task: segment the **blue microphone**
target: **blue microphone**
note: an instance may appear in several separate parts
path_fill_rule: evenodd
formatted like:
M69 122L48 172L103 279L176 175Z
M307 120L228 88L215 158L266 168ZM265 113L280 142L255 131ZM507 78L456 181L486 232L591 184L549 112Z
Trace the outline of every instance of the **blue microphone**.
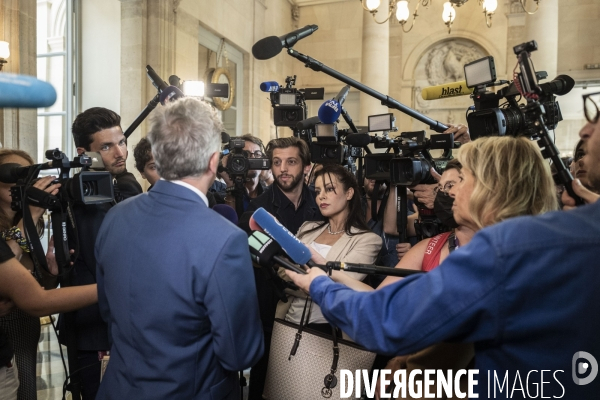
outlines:
M325 102L321 105L318 111L318 116L321 123L326 124L332 124L336 122L339 118L341 114L341 106L339 102L334 99Z
M168 87L161 91L159 99L160 103L164 106L165 104L169 102L174 101L180 98L185 97L183 93L180 89L175 86L168 86Z
M263 208L258 208L252 216L250 224L252 227L254 222L261 227L266 233L274 239L295 263L302 265L307 264L311 258L311 253L307 246L299 240L288 230L272 215Z
M46 82L42 81L30 76L19 75L8 73L0 73L0 108L8 107L15 108L34 108L49 107L53 105L56 101L57 94L53 86Z
M264 92L277 92L279 89L279 85L277 82L271 81L269 82L264 82L260 84L260 90Z

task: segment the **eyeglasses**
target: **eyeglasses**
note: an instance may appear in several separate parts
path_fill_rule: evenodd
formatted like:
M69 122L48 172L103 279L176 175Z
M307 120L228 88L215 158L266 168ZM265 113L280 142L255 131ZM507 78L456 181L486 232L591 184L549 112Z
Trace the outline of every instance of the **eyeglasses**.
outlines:
M443 194L448 195L450 191L456 183L455 181L447 181L443 186L439 185L434 188L434 192L437 196L437 193L441 191Z
M262 151L258 150L254 152L249 152L251 151L244 150L243 153L246 157L247 158L264 158L264 154Z
M597 93L593 93L587 94L582 96L584 104L584 113L587 120L589 122L592 124L596 124L598 122L600 114L597 101L600 97L600 92L595 92Z

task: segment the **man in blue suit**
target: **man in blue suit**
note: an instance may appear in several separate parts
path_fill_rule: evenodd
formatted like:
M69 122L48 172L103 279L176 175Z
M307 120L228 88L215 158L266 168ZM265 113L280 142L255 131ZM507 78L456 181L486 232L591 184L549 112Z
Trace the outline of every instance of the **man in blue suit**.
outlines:
M240 390L237 372L249 367L259 359L263 352L263 337L246 233L207 207L206 193L215 178L219 161L221 123L209 105L192 98L184 98L156 110L148 136L158 171L161 178L150 192L120 203L108 213L98 235L96 250L99 304L102 316L107 321L112 341L110 360L96 399L239 399Z

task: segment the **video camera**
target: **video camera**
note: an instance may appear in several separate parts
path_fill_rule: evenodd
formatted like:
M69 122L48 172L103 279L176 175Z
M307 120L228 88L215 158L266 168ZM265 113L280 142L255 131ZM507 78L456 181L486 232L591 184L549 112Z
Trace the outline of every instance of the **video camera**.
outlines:
M268 158L251 158L248 152L243 150L245 146L245 140L240 138L236 139L230 139L229 144L224 149L222 153L223 156L229 154L229 158L226 166L226 170L232 181L236 182L236 177L240 177L242 180L246 178L246 173L250 170L266 170L271 168L270 161Z
M527 136L533 139L538 138L539 130L536 125L538 118L538 106L530 103L535 102L542 107L543 121L547 128L551 130L556 128L557 124L563 119L556 96L567 94L573 88L575 81L567 75L560 75L550 82L538 84L538 81L547 77L547 73L543 71L536 72L528 54L537 50L537 44L534 40L516 46L512 49L519 59L520 73L515 73L513 82L495 93L486 91L486 87L493 86L496 81L495 65L493 57L489 56L465 65L464 69L467 86L474 89L473 98L475 105L469 108L473 111L466 116L472 140L482 136L498 135ZM529 100L527 105L517 103L522 98ZM507 100L500 106L501 99Z
M306 119L306 106L304 93L293 87L296 81L296 75L292 76L288 76L285 81L287 86L281 87L277 86L277 90L270 92L270 98L273 109L274 126L286 126L292 128L299 122Z
M427 184L432 184L436 182L429 172L432 167L441 174L448 161L452 159L452 149L460 147L460 143L454 142L453 134L433 134L427 139L424 131L404 132L395 138L389 138L388 132L395 130L393 114L384 114L369 117L369 131L383 130L385 135L370 137L375 148L386 148L386 153L370 154L365 155L365 178L388 182L395 185L412 186L422 183ZM433 158L429 150L440 149L445 151L440 158Z
M70 162L66 155L58 149L45 151L45 155L49 162L25 167L15 164L5 164L1 167L0 180L5 183L17 183L10 189L12 198L11 207L14 211L22 211L25 203L55 211L70 203L96 204L113 201L114 196L112 176L109 172L89 171L90 168L103 169L104 165L100 156L96 153L84 154L75 158ZM38 179L40 170L59 168L60 176L52 183L60 183L61 186L56 196L50 194L32 186ZM82 171L69 178L71 168L82 168Z

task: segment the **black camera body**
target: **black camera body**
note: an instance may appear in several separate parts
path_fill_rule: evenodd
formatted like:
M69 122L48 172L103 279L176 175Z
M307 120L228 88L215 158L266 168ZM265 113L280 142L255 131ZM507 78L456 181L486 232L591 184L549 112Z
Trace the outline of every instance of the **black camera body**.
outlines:
M50 162L20 168L13 173L21 177L11 189L12 202L10 207L15 211L21 211L23 207L23 199L27 198L29 204L48 209L52 211L61 208L63 204L78 203L89 205L114 201L113 179L109 171L89 171L93 164L103 166L100 156L83 154L76 157L71 161L58 149L46 150L45 156ZM55 168L60 169L60 176L52 183L60 183L59 192L54 196L32 186L38 180L37 176L41 170ZM68 176L72 168L82 168L82 172L76 173L72 178Z
M472 97L475 105L469 109L474 110L466 116L470 134L473 141L479 137L496 135L525 136L533 139L538 138L539 129L537 124L541 108L543 122L549 130L555 129L558 123L563 119L556 95L564 95L572 89L574 82L572 78L566 75L561 75L549 82L538 85L538 81L547 77L547 73L543 71L535 72L529 56L530 52L537 50L537 44L534 40L513 47L513 51L518 57L521 73L515 74L513 82L494 93L487 93L484 87L494 85L495 76L479 85L476 78L466 76L472 71L465 66L465 74L470 86L475 88ZM493 71L493 57L486 57L470 64L489 62ZM518 102L522 96L529 101L524 105ZM500 101L504 101L504 107L500 108ZM534 99L536 104L531 104Z
M245 178L246 174L249 170L262 170L271 169L270 161L266 158L251 158L247 156L244 151L245 141L244 139L230 139L229 145L225 148L228 150L229 156L227 163L226 169L232 180L235 180L235 177L240 177Z
M306 113L305 94L294 87L296 79L296 75L286 77L286 87L280 87L279 90L270 94L271 103L273 108L273 117L275 126L286 126L292 128L294 128L298 122L306 119Z
M460 143L454 143L453 134L441 134L433 135L429 138L425 138L425 131L418 131L414 132L405 132L395 139L388 139L388 150L394 149L394 153L366 154L365 159L365 178L389 182L394 185L413 186L419 184L432 184L437 183L429 171L433 167L439 174L443 171L448 161L452 159L452 149L460 147ZM442 157L434 159L429 152L433 149L444 149ZM380 147L384 144L379 142Z

